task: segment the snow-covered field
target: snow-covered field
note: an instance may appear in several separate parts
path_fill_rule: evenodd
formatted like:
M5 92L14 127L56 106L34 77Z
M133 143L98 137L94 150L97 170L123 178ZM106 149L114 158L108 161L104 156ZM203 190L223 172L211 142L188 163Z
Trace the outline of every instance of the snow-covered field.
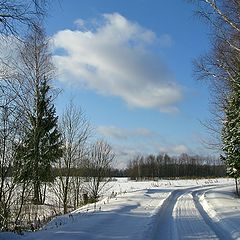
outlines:
M36 232L28 232L21 236L10 233L0 233L0 240L68 240L123 239L133 240L178 239L240 239L240 199L235 198L234 193L234 182L230 179L200 180L161 180L157 182L141 182L127 181L127 179L118 179L118 181L110 183L114 186L97 205L91 204L85 206L67 215L61 216L54 219L41 230Z

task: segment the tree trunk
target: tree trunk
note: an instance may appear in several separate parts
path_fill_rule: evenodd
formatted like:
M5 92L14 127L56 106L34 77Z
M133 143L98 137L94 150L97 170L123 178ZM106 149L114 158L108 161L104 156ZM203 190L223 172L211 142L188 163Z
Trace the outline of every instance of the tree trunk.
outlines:
M33 200L34 204L41 204L40 193L40 183L37 179L34 183L34 196Z
M23 205L24 203L24 198L26 187L26 182L23 183L23 184L21 196L20 201L21 199L20 207L18 211L18 213L15 220L15 223L17 223L21 214Z
M238 183L238 180L239 179L235 178L236 192L236 193L239 197Z
M69 178L67 175L66 180L66 184L64 190L63 205L64 214L66 214L68 211L67 205L68 199L68 191L69 187L68 189L69 185Z
M44 188L42 196L42 204L44 204L46 199L46 195L47 183L45 183L44 186Z

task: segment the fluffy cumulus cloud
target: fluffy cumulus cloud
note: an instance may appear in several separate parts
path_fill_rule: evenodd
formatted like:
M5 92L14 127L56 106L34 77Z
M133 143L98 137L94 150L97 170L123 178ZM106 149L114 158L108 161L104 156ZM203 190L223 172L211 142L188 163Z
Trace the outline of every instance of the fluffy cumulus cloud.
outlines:
M104 14L99 21L95 20L90 23L81 19L75 21L78 26L78 30L73 31L68 29L60 31L54 35L55 54L54 59L60 71L60 76L63 81L72 81L85 87L93 90L101 94L108 95L117 96L121 98L129 105L134 107L151 108L156 108L161 111L170 112L177 111L176 103L180 101L182 97L181 88L177 85L175 80L168 68L154 53L151 49L159 39L163 45L172 45L171 37L166 34L158 38L154 32L144 28L138 24L130 21L118 13L112 14Z

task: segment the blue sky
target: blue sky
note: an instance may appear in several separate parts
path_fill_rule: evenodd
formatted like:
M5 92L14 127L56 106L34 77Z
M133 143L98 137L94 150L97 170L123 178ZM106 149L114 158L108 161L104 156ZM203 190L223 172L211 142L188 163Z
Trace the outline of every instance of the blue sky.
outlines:
M58 83L64 91L59 97L56 104L59 114L70 98L84 110L99 137L106 139L113 147L117 154L116 165L123 167L130 158L137 154L143 154L164 152L175 155L185 152L192 154L209 153L202 145L201 140L208 137L205 130L200 121L208 118L209 102L209 95L208 90L204 84L196 81L193 76L193 66L192 61L209 49L208 27L194 16L194 6L183 0L130 0L90 0L86 1L60 0L53 3L50 8L50 13L46 21L46 31L54 40L54 60L59 69L58 76Z

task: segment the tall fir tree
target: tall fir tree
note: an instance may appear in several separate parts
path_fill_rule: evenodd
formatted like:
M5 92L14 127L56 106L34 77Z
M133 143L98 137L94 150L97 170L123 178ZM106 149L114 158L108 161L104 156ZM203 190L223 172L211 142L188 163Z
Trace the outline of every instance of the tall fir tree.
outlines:
M17 168L19 172L18 175L18 181L27 181L32 182L34 191L34 204L42 203L41 188L41 184L52 181L54 177L52 169L52 163L53 163L62 156L62 144L60 139L61 135L58 129L57 122L58 118L56 114L55 108L52 102L51 96L48 96L50 88L45 78L36 86L35 106L34 110L30 117L30 127L22 144L17 149Z
M240 75L238 75L237 80L233 84L232 91L227 101L225 109L225 120L223 124L222 133L222 141L223 145L222 149L225 154L223 158L227 166L227 174L235 179L236 187L236 192L239 196L238 181L239 176L240 178Z

